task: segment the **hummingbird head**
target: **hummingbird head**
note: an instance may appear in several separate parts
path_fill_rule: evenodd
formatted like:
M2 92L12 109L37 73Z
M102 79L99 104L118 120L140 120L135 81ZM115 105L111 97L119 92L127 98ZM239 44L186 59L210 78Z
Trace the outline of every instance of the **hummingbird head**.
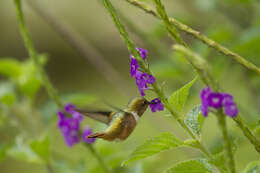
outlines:
M137 98L133 98L128 104L127 109L129 112L134 112L138 114L139 116L143 116L142 115L146 110L148 106L151 103L144 98L142 97L135 97Z

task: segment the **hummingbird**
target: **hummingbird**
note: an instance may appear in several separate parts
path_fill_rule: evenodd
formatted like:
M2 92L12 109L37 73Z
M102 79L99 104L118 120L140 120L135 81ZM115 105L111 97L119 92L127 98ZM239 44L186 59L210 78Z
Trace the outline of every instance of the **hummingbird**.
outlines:
M132 133L136 126L140 117L141 117L146 110L150 102L145 99L146 98L141 97L137 97L130 100L130 101L125 109L121 110L122 109L117 109L117 111L91 111L77 110L82 114L100 122L104 123L108 125L106 129L101 132L94 133L86 137L89 138L100 138L109 141L122 141L124 140Z

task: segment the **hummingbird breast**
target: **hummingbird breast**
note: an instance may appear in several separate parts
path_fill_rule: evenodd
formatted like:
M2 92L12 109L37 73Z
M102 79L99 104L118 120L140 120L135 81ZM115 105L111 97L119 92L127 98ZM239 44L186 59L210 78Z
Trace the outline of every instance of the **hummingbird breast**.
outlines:
M120 141L124 140L132 133L136 126L137 122L135 116L131 113L123 112L119 112L121 113L116 113L114 116L105 132L105 134L102 138L109 141L120 140Z

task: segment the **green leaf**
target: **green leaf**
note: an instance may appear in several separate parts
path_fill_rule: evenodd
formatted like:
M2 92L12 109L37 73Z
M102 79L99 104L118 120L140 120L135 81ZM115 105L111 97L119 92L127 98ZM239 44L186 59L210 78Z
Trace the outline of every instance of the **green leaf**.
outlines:
M31 141L30 146L33 151L40 157L45 161L47 162L49 161L50 153L50 142L48 137L46 136L45 136L41 138L33 141Z
M168 100L171 105L179 112L181 112L186 102L189 92L189 91L191 87L197 79L197 77L192 80L192 81L185 85L181 88L176 91L170 96Z
M209 162L214 165L215 165L219 168L220 168L223 173L228 173L228 170L226 166L227 161L226 158L225 152L221 151L223 152L218 153L214 155L213 156L211 160Z
M43 161L29 146L24 143L21 137L18 137L15 144L7 150L7 155L13 158L18 160L27 162L32 163L38 163L42 164L43 162Z
M170 168L163 172L165 173L212 173L214 172L214 168L206 161L208 160L203 159L200 159L196 160L190 160L178 163L171 168Z
M18 79L18 83L20 91L24 94L28 96L33 97L40 88L41 86L41 81L40 76L35 67L32 61L27 61L22 64L22 72Z
M244 169L243 173L259 173L260 171L260 162L259 161L255 161L250 163L249 163L245 169Z
M9 82L2 82L0 85L0 103L7 104L5 105L11 106L14 102L15 104L16 99L16 95L13 84Z
M196 105L195 107L191 109L191 110L187 115L184 120L184 123L188 126L191 131L199 136L201 136L201 130L203 125L204 119L203 115L202 114L200 109L201 105Z
M178 139L171 133L165 132L167 133L163 133L158 136L148 140L143 144L137 147L132 153L122 164L123 166L128 164L128 163L142 159L156 154L160 152L164 151L177 147L181 146L184 143L179 139Z
M0 61L0 74L4 75L5 76L13 78L17 78L21 73L22 71L20 62L15 59L11 58L1 58Z

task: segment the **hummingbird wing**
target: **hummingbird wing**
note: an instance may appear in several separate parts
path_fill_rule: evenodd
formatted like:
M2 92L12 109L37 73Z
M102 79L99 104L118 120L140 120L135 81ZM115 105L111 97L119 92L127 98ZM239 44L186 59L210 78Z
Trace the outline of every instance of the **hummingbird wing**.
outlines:
M87 110L77 109L77 111L84 115L89 117L102 123L109 124L109 122L110 122L112 118L115 113L116 112L108 111L91 111Z

